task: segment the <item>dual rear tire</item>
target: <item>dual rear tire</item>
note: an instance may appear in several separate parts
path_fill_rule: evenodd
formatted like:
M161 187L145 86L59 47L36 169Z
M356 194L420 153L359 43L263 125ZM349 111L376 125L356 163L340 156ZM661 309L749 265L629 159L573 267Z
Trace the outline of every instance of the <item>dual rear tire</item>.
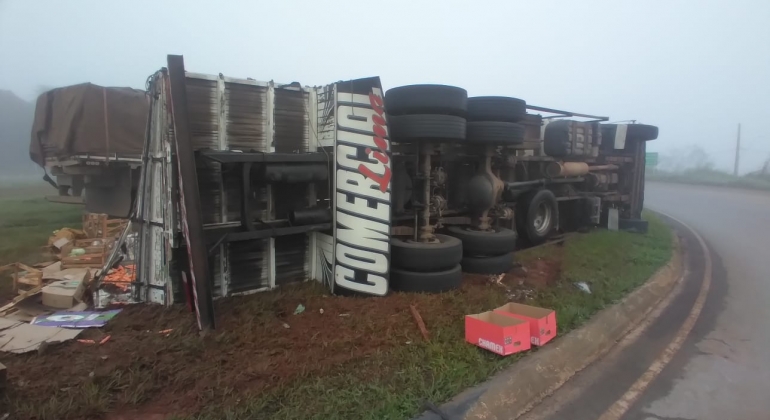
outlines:
M459 239L446 235L436 234L436 243L425 243L397 238L391 238L391 255L390 288L395 291L410 292L437 293L449 291L460 287L462 279L462 273L459 264L463 255L462 243Z
M502 146L520 144L524 139L524 126L516 123L526 118L526 102L518 98L489 96L468 98L465 90L454 86L436 85L409 85L394 88L387 91L385 95L385 106L392 141L399 143L436 142L467 142L475 144L488 144Z
M496 274L505 273L511 270L513 266L513 256L517 238L516 232L503 228L494 228L487 231L480 231L464 226L453 226L448 229L449 234L461 240L463 244L464 255L460 263L464 272L478 274Z

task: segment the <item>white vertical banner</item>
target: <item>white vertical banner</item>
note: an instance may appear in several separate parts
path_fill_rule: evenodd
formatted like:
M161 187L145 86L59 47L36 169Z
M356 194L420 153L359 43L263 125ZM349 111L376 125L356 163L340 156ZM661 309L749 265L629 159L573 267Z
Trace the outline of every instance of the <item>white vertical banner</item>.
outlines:
M334 239L332 277L330 287L335 294L348 292L380 296L386 295L389 291L391 192L392 175L391 162L391 151L380 79L376 77L336 83L334 87L335 100L334 109L335 124L333 202L333 235Z

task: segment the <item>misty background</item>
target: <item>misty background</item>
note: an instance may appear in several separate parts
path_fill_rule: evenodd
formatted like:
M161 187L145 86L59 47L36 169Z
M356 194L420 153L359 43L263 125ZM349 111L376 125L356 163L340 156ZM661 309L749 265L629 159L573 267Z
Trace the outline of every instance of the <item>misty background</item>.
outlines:
M374 75L380 76L385 88L414 83L439 83L464 87L472 95L502 95L522 98L531 104L611 117L611 121L630 120L660 126L660 139L648 143L648 151L659 151L664 169L682 169L702 164L732 172L737 124L742 123L741 174L756 170L770 157L770 135L766 129L770 108L770 1L525 1L312 1L86 1L0 0L0 175L2 180L39 173L27 156L35 97L47 88L90 82L106 86L127 86L143 89L147 76L166 64L166 54L183 54L188 71L315 85Z

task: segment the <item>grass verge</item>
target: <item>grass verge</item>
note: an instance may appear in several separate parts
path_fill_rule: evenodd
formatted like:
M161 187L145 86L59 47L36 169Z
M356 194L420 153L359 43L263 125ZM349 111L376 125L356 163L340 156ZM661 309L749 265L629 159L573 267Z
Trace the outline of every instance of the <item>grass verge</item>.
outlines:
M681 172L655 171L648 171L645 177L647 181L665 182L723 187L770 191L770 178L766 177L748 175L744 176L736 176L725 172L709 169L692 169Z
M74 342L55 347L41 355L0 355L0 361L8 367L9 386L0 409L10 411L15 418L44 419L107 418L111 419L170 418L189 420L228 419L405 419L418 413L425 399L439 404L524 357L524 353L503 358L464 342L463 315L488 310L513 300L556 309L561 335L585 322L593 314L638 287L671 257L671 233L664 224L649 214L650 230L647 235L602 231L571 236L563 246L549 246L520 252L517 257L525 269L507 274L499 286L483 276L466 276L462 289L438 295L394 293L385 298L351 298L328 296L319 284L306 283L256 295L218 300L216 306L220 329L202 339L197 336L190 314L182 307L135 306L127 308L102 331L86 331L99 336L110 334L113 338L103 346L85 346ZM430 332L430 341L423 340L408 310L411 303L417 306ZM590 285L592 294L581 292L573 283L583 281ZM299 302L306 308L300 315L293 315ZM168 338L156 331L173 328Z
M0 199L0 266L15 262L21 262L29 264L40 262L45 258L43 248L52 232L63 227L81 228L82 222L81 217L83 206L52 203L47 201L43 198L20 193L13 189L14 194L2 195ZM0 274L0 299L5 297L13 290L8 275Z
M348 372L290 384L262 395L244 398L244 403L232 407L222 406L209 407L201 414L178 418L202 420L222 418L341 419L403 419L418 413L423 401L443 402L468 387L480 383L493 374L522 358L523 354L500 357L466 344L464 340L462 318L458 317L431 329L432 341L402 347L346 367ZM647 235L640 235L622 232L599 231L571 238L564 246L561 275L552 286L537 292L529 304L556 309L560 334L564 334L585 322L592 315L606 306L614 303L639 286L671 258L671 232L657 217L647 214L651 229ZM553 252L553 247L543 247L519 253L519 259L525 266L536 260L548 260ZM481 312L506 303L509 295L496 290L486 298L486 305L467 308L465 313ZM591 287L592 294L580 292L574 283L583 281ZM454 296L457 301L446 304L463 307L461 296Z

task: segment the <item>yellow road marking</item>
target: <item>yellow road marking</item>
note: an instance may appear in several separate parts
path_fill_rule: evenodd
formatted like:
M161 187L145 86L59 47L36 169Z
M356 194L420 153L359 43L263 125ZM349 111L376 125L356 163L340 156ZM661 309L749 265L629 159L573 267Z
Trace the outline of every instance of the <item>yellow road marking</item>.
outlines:
M710 287L712 272L712 263L708 249L702 237L688 225L679 220L664 213L661 213L679 223L692 232L697 239L704 253L705 263L704 278L698 295L691 311L674 338L636 382L606 411L602 415L598 420L619 420L672 359L681 347L691 331L703 308Z

